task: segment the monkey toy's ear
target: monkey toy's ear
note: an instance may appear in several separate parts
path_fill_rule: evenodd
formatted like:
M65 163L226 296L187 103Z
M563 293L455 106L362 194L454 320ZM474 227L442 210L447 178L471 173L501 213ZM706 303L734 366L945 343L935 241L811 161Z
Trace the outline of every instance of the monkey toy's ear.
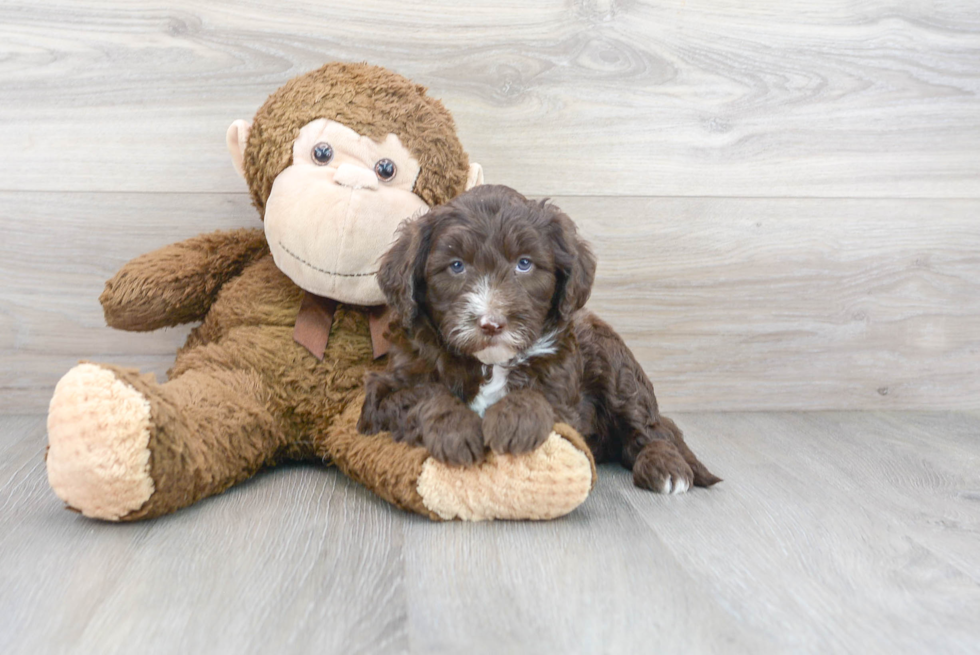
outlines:
M229 127L226 134L226 143L232 158L232 163L238 174L244 178L243 159L251 128L251 123L245 120L240 119L233 122Z
M484 184L484 176L482 166L477 163L470 163L465 190L467 191L477 186Z
M399 227L394 243L381 259L377 280L389 306L399 315L402 325L410 335L420 319L419 303L424 302L425 290L425 268L431 244L433 223L428 213L420 218L403 222Z

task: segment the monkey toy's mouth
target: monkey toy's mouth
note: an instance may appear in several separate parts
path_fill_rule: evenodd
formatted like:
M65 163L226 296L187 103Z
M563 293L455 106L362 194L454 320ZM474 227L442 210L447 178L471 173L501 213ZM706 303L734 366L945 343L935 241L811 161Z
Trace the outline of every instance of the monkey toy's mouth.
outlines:
M385 298L377 283L378 259L393 241L398 226L405 218L428 208L423 200L410 191L395 185L381 185L376 189L353 189L333 181L328 168L301 162L284 170L276 179L265 206L264 231L276 266L299 287L308 292L344 303L366 306L384 304ZM335 150L343 140L331 144Z
M289 255L297 261L307 267L319 273L335 277L344 277L348 278L373 276L377 274L377 270L368 272L350 273L331 271L319 267L309 262L292 251L279 239L278 244L284 253Z

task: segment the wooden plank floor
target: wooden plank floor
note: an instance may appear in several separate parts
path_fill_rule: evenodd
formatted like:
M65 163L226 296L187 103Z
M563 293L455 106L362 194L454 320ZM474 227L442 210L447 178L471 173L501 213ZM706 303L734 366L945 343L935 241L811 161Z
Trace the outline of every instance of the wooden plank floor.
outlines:
M271 652L416 653L625 653L652 652L720 653L801 652L976 653L980 643L980 415L958 413L699 413L677 415L695 449L726 481L712 490L666 498L634 489L626 472L612 465L601 466L599 485L584 505L565 519L548 523L437 524L394 510L333 470L310 465L283 466L206 502L160 520L124 525L98 523L65 511L47 486L43 463L44 417L34 415L0 418L0 653L267 653Z

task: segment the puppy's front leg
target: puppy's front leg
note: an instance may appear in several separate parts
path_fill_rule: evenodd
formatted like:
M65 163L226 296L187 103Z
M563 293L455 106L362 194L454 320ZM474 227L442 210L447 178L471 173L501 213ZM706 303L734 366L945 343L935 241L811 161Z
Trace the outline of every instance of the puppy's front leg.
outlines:
M518 454L534 450L546 440L553 427L555 416L552 406L540 392L528 389L519 389L509 393L495 404L488 408L483 419L483 432L486 443L494 452Z
M422 443L432 456L445 463L457 465L472 465L481 462L485 455L485 449L480 417L446 389L441 389L418 404L408 418L409 422L416 421L421 433Z
M365 379L365 395L360 416L356 428L362 434L372 435L385 430L390 430L392 422L385 406L395 388L391 375L374 372L370 372Z
M411 410L425 398L432 395L431 385L405 386L406 383L390 373L381 373L373 372L368 374L365 380L365 397L357 426L359 433L371 435L384 431L390 432L393 439L413 444L420 442L421 436L417 422L412 421Z

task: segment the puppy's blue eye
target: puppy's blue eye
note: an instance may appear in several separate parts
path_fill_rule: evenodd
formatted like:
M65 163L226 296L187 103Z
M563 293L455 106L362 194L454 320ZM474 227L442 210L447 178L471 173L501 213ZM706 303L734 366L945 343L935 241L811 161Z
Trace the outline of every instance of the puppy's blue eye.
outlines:
M520 272L527 272L531 269L533 265L530 259L525 257L518 260L516 270Z
M322 142L315 145L312 151L312 156L315 162L320 165L325 165L333 158L334 152L331 146L326 143Z
M449 267L452 272L457 274L462 273L465 269L464 263L460 260L455 260L450 263Z

